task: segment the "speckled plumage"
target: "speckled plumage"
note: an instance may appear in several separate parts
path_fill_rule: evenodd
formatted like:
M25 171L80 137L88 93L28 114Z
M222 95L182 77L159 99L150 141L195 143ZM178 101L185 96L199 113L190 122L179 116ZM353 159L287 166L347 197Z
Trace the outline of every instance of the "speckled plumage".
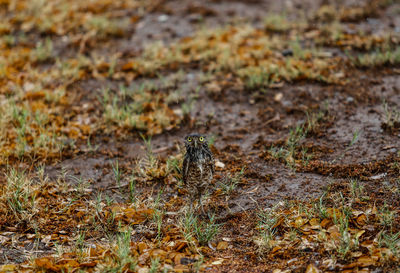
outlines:
M194 198L200 199L202 194L206 192L212 180L215 169L214 160L212 153L209 148L207 141L204 135L192 134L185 137L186 152L183 163L183 180L191 196L192 201Z

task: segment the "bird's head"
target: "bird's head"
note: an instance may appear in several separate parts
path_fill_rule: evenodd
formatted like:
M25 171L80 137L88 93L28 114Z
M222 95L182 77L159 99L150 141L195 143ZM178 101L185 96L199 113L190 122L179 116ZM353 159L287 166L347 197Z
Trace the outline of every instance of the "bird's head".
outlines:
M196 149L200 149L206 147L208 147L208 144L205 136L196 133L192 133L194 134L187 135L184 140L185 140L185 145L187 150Z

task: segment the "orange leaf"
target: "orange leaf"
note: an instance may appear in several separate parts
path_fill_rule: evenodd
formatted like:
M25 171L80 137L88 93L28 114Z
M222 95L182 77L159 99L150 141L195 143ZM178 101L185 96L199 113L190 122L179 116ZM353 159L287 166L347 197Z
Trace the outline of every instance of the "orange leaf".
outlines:
M55 266L54 266L53 262L47 258L40 258L35 260L35 263L37 267L42 268L48 270L57 271L58 273L59 269Z
M356 220L357 224L360 226L364 226L367 222L367 216L364 214L362 214L358 216Z
M16 272L17 266L18 265L12 264L6 264L8 265L4 265L0 267L0 271L3 272L8 272L8 271L12 272Z
M97 262L93 261L92 262L88 262L79 264L80 267L95 267L97 264Z
M320 272L317 267L316 268L313 264L309 264L307 267L305 272L308 273L316 273Z
M136 67L135 63L131 61L132 62L128 62L126 63L122 66L122 70L125 71L134 70Z
M357 261L357 265L361 267L365 267L370 266L375 264L375 262L371 257L367 256L364 255L364 256L359 257Z
M25 93L25 97L26 99L30 99L35 100L40 99L45 97L45 92L43 91L34 92L30 91Z
M228 248L228 243L225 241L220 241L217 246L217 250L224 250Z
M174 259L174 263L177 265L179 265L181 263L181 259L186 256L184 255L186 254L181 253L177 253L179 254L175 255Z
M322 228L325 228L332 222L328 219L326 218L322 220L321 224L320 224Z

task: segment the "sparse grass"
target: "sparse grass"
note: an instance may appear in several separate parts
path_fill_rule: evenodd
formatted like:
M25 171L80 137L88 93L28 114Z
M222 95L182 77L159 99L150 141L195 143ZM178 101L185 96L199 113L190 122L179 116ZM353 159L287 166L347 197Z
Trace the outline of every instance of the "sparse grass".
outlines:
M201 62L208 72L225 73L232 73L244 83L244 87L253 91L265 91L269 85L283 81L292 81L304 78L324 82L338 82L338 78L328 71L335 67L337 63L317 55L312 58L306 49L296 46L300 44L297 38L289 38L284 35L271 37L263 33L259 30L249 25L230 26L220 29L216 29L198 32L192 38L171 45L168 49L159 44L148 47L143 55L134 61L140 63L134 69L144 75L154 74L171 64L184 64L188 62ZM291 42L299 54L285 59L278 58L276 53L288 47ZM274 23L267 20L267 25L273 27ZM207 79L212 80L215 76ZM210 39L214 43L209 43ZM242 52L246 52L244 57Z
M224 194L229 195L235 190L238 184L240 184L242 178L245 170L245 167L242 167L241 171L237 173L234 175L228 175L223 178L221 182L220 180L217 185L222 191Z
M135 205L137 202L136 186L137 180L136 182L136 178L134 174L132 174L130 179L129 182L129 198L130 202L134 203Z
M284 158L284 156L286 152L286 150L282 147L276 147L272 145L271 146L268 150L268 151L274 159L277 159Z
M73 140L68 141L67 135L59 130L57 126L57 121L49 114L45 110L46 104L45 100L37 103L40 107L33 108L27 101L24 101L24 93L17 92L12 96L3 98L0 108L0 149L1 153L0 158L0 163L10 158L38 158L53 158L59 156L64 149L70 149L73 145ZM32 91L27 93L31 96L45 99L43 91ZM31 86L35 90L36 86Z
M193 266L193 270L195 273L200 272L201 267L204 262L204 256L202 255L200 255L200 258L195 263Z
M339 232L340 236L338 242L335 242L336 250L339 255L340 259L345 259L351 250L357 249L359 244L358 242L358 238L354 237L350 232L349 227L349 219L347 214L342 212L338 215L334 214L333 220L335 224L339 227Z
M245 86L247 90L254 91L260 91L265 93L270 84L271 84L277 81L279 79L274 78L273 74L274 75L278 73L278 70L273 68L273 71L268 71L264 68L261 68L261 71L256 68L251 69L253 68L249 68L245 70L242 70L241 77L245 78Z
M131 233L132 231L130 227L126 231L122 232L116 237L116 241L112 261L108 261L107 266L103 268L104 272L120 272L126 270L134 271L136 267L137 263L137 259L132 256L130 242L131 244Z
M183 153L181 152L176 156L169 156L166 162L166 170L168 174L172 174L173 177L178 181L178 185L181 185L183 182L182 174L181 163L183 159Z
M192 116L196 100L210 100L199 96L210 90L214 104L224 103L224 96L239 95L242 103L249 97L267 101L268 112L277 112L268 90L274 88L291 88L297 80L306 88L313 88L314 81L332 84L327 90L339 89L340 96L348 94L345 77L360 68L395 65L400 64L398 38L357 33L358 24L344 25L339 20L368 17L365 9L351 8L349 13L327 6L320 10L321 17L311 16L309 22L292 22L283 14L270 14L260 28L250 24L236 23L216 29L204 29L190 36L147 45L140 43L137 51L126 50L125 41L130 30L139 29L147 22L146 15L162 12L173 18L174 11L165 10L163 1L121 0L85 1L7 0L0 3L0 166L10 168L0 180L0 222L3 262L15 247L25 255L33 242L32 254L23 265L5 265L0 271L60 271L132 272L183 271L218 270L218 263L228 267L231 260L250 271L257 246L248 242L249 230L256 225L258 251L268 258L255 261L263 271L276 271L278 265L308 271L311 262L321 271L360 270L390 270L400 257L397 209L386 205L377 212L373 202L365 202L364 195L368 195L356 178L346 181L333 193L328 191L314 202L294 200L283 207L258 212L258 224L254 223L255 213L251 209L227 218L226 231L212 215L205 219L189 210L182 216L182 191L175 186L181 182L181 151L167 159L160 156L178 146L174 143L153 151L150 136L161 134L180 135L182 130L198 128L203 118ZM107 193L101 193L91 181L63 173L55 182L45 176L48 166L38 168L36 175L8 167L33 168L71 158L73 162L88 158L87 150L96 160L113 153L120 146L107 147L107 142L120 137L131 143L142 132L146 157L123 169L132 167L132 172L122 190L107 188ZM291 129L286 139L277 141L279 147L269 147L269 154L293 168L309 165L315 149L303 140L312 133L319 137L327 111L307 112L306 121ZM227 177L218 185L225 195L232 194L240 184L244 169L237 173L232 167L247 159L238 156L228 157L228 153L216 145L216 157L224 161L226 167L218 168L216 177ZM251 183L256 183L254 190L244 191L255 204L263 206L272 200L261 199L266 185L259 187L262 179L251 171ZM396 129L400 118L399 110L384 103L384 121L388 128ZM111 173L119 189L124 178L119 161L105 165L100 176ZM275 130L284 133L288 116L285 102L293 98L285 93L279 113L283 126L265 128L269 135ZM206 127L225 140L228 136L220 136L219 112L206 113L210 122ZM223 232L223 243L229 243L229 249L211 252L204 246L217 239L219 232ZM387 163L388 184L399 177L399 162ZM293 104L312 105L321 97L311 99L295 94ZM223 215L220 196L215 194L210 205ZM343 48L352 52L365 52L347 62L343 55ZM111 86L100 94L100 106L93 98L97 86ZM161 200L161 192L153 201L153 191L161 187L167 191ZM359 131L355 131L346 151L359 140ZM360 258L373 259L373 265L363 267ZM100 152L96 144L92 145L90 135L102 142ZM315 168L324 155L317 148ZM177 264L176 260L189 262L198 259L194 265ZM389 187L381 187L379 193L385 198ZM308 193L314 183L299 189ZM204 78L195 78L200 69ZM200 5L199 13L209 12ZM236 251L250 254L235 256ZM121 83L133 85L115 87ZM192 85L199 85L193 92Z
M353 133L353 134L352 138L347 146L341 154L336 158L332 160L332 163L337 162L335 161L341 160L343 159L347 151L349 151L352 146L357 142L360 134L360 129L356 129Z
M75 241L75 248L77 252L78 256L78 257L83 258L85 246L85 242L86 232L84 231L79 230L77 233L77 235Z
M269 13L265 18L264 21L264 25L266 29L266 30L276 32L284 32L289 30L292 26L287 19L287 16L284 14Z
M395 107L390 107L387 102L386 100L383 100L382 104L384 112L384 123L387 129L389 130L393 130L397 127L400 127L400 109Z
M151 137L146 138L143 134L142 138L144 142L144 146L146 154L145 157L141 158L138 162L135 169L135 174L144 179L150 181L164 178L168 174L168 170L167 165L162 163L159 159L153 152L151 144Z
M122 186L121 185L122 172L119 167L119 163L117 159L112 165L112 169L114 176L115 181L118 186Z
M35 184L33 179L29 177L24 171L19 171L15 169L10 169L6 175L6 180L7 180L5 188L1 191L0 198L0 204L3 212L8 212L12 213L15 218L17 222L24 221L28 221L37 213L37 209L35 205L36 192L40 185Z
M271 156L275 159L280 159L284 161L290 168L294 169L296 165L295 160L297 157L298 152L304 165L308 164L308 161L312 158L312 154L308 154L306 148L304 148L300 151L298 151L300 146L301 141L307 136L308 131L304 125L305 124L301 124L291 129L284 145L280 147L271 146L268 151Z
M156 239L160 244L163 237L163 219L165 215L165 211L164 210L163 205L161 202L161 196L164 190L160 190L154 200L151 200L150 206L151 206L153 210L152 219L152 223L155 227L156 231Z
M358 129L354 131L353 134L352 140L350 142L348 146L350 147L354 145L358 140L360 132L360 129L359 131Z
M104 16L98 15L90 18L85 23L84 27L89 31L95 31L92 36L97 36L103 38L110 36L122 36L127 30L129 26L129 19L111 19Z
M296 126L296 128L290 130L288 139L286 140L286 144L288 148L290 156L293 156L295 152L295 150L301 141L305 138L307 134L307 130L305 129L303 125L298 125L300 126Z
M257 228L259 235L255 238L255 242L258 247L259 254L269 258L275 256L270 252L273 248L274 254L279 249L284 248L292 250L296 249L300 250L306 248L312 249L322 247L330 253L333 265L340 261L348 263L354 261L353 253L359 253L362 240L366 242L362 236L365 232L365 225L371 225L365 221L370 214L364 210L360 212L360 204L367 203L360 201L351 201L351 184L358 195L362 192L354 181L349 185L349 196L345 193L327 190L319 199L315 200L313 207L307 202L300 202L296 205L288 203L280 203L282 209L277 209L279 205L270 209L262 211L258 213L259 222ZM384 231L378 228L375 232L376 238L375 242L369 241L372 247L388 247L397 257L399 252L398 244L399 240L399 233ZM394 259L389 252L382 250L383 259L379 261L384 264ZM391 216L385 216L387 219L383 225L387 228L393 228L391 222L398 217L391 214ZM388 213L383 211L380 211L376 214L378 218ZM357 203L357 209L352 208L353 203ZM303 235L299 238L299 232ZM370 209L374 204L370 204ZM304 240L304 236L309 238ZM296 242L300 242L298 247Z
M257 225L257 229L259 232L259 237L257 237L256 242L259 248L258 251L262 254L271 250L273 246L273 241L275 234L277 230L277 226L279 219L279 217L276 211L276 208L272 208L264 211L260 211L257 215L258 221Z
M81 177L77 177L72 175L70 175L71 180L74 182L75 186L74 191L75 189L75 197L78 198L82 197L83 196L88 193L90 185L89 181Z
M161 133L164 129L172 128L181 122L182 117L175 114L164 101L167 97L161 93L155 93L146 89L143 84L140 88L136 89L121 86L117 92L112 92L108 89L103 90L103 96L102 100L104 109L103 116L105 122L117 125L119 127L129 129L138 129L143 131L150 135Z
M350 191L352 198L354 199L358 198L357 199L361 198L364 192L364 188L357 179L350 179L349 183Z
M305 129L307 133L317 133L321 124L321 122L325 119L328 114L327 105L325 105L325 107L316 112L306 112L306 115L307 119L305 123Z
M361 54L359 55L355 58L350 58L353 63L358 67L365 68L372 67L376 67L386 65L395 65L400 63L400 47L397 47L393 49L383 50L379 49L372 53Z
M53 45L52 40L48 38L43 42L44 41L39 41L35 49L31 51L30 59L34 62L44 62L52 59L53 49Z
M308 166L310 160L312 159L313 155L313 154L308 152L308 148L306 147L304 148L302 148L301 153L301 161L303 166Z
M304 49L300 41L300 39L298 36L295 40L290 42L289 46L293 53L293 56L301 60L305 60L311 58L311 51L308 49Z
M196 95L189 95L186 100L186 101L181 104L181 109L183 116L189 116L193 108L196 101Z
M386 232L388 231L383 231L382 233L381 231L379 238L378 237L378 242L380 247L385 247L389 248L394 255L395 257L399 258L400 256L400 232L396 233Z
M90 135L87 139L87 144L88 150L90 153L94 153L99 149L100 145L98 144L93 145L91 142L91 138Z
M154 258L156 259L152 259L151 262L149 273L155 273L159 272L160 262L159 258Z
M325 194L324 194L320 196L320 197L317 201L313 203L313 209L314 213L318 218L323 219L328 218L328 211L326 206L324 202L325 196Z
M394 161L391 165L391 166L390 170L391 169L396 173L400 174L400 163L398 161Z
M180 223L181 229L185 239L192 245L196 245L194 241L195 240L201 245L206 245L215 239L215 237L219 234L220 230L220 224L215 224L215 215L209 216L209 221L204 221L197 218L189 208L185 213L183 218Z
M393 226L393 224L397 214L395 210L393 210L385 203L383 207L379 209L378 210L378 217L380 225L384 226L386 228L390 228L390 230Z
M162 228L164 212L162 210L156 209L154 212L153 216L153 220L156 225L157 234L156 239L160 241L162 239L163 235Z
M129 19L109 18L114 13L124 8L136 8L137 1L123 1L105 5L107 8L107 13L102 12L98 15L99 11L94 4L90 2L76 4L62 1L52 2L37 0L33 0L27 1L23 0L18 3L25 8L21 10L18 5L10 5L9 12L14 14L16 22L24 22L29 18L30 24L21 29L25 31L38 31L43 34L55 34L62 35L82 32L86 34L95 28L96 32L93 34L102 35L121 35L121 31L125 30L129 23ZM96 11L94 14L90 13L91 17L87 15L89 10ZM8 15L6 19L10 20Z
M167 166L167 170L170 172L174 172L180 174L182 170L181 169L180 162L181 164L181 158L177 157L172 156L168 157L166 164Z

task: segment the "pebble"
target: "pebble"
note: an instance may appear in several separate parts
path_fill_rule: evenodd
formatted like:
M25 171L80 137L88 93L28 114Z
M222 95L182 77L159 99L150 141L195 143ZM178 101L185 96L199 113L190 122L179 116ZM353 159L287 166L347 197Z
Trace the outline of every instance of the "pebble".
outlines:
M382 174L375 175L370 177L370 179L376 180L384 177L388 174L386 173L380 173Z
M274 101L278 102L282 100L283 96L284 95L280 92L276 94L275 93L274 100Z
M217 160L215 163L215 166L221 168L225 168L225 164Z
M145 267L141 267L143 268L138 268L140 269L136 272L141 273L148 273L149 272L149 268Z
M228 248L228 243L224 241L220 241L222 242L219 242L217 246L217 250L224 250Z
M165 14L161 15L157 18L158 22L166 22L169 18L169 16Z

